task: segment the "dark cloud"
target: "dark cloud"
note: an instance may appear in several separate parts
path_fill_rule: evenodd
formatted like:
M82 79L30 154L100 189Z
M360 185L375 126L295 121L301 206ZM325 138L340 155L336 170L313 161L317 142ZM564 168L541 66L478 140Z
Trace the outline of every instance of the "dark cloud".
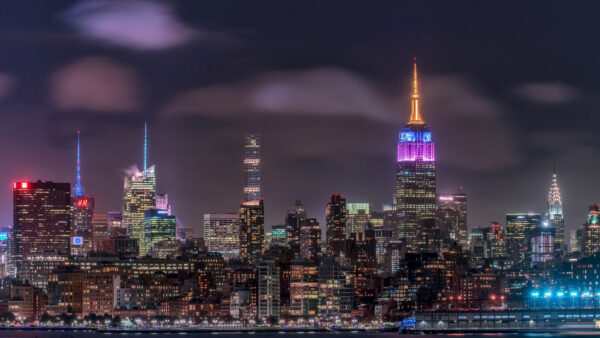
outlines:
M89 38L113 45L141 51L153 51L167 49L183 45L202 35L199 31L189 27L178 19L173 10L166 2L147 0L86 0L78 3L64 13L63 17L65 21L71 25L84 37Z
M135 111L142 106L142 99L140 93L140 85L136 75L132 69L117 63L105 57L84 57L58 70L52 75L50 92L52 104L59 110L83 110L118 113Z

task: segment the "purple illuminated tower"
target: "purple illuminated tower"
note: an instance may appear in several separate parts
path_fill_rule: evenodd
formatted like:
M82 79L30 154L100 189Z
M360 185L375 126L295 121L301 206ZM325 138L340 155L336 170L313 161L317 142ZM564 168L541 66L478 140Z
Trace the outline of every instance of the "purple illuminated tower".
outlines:
M435 233L436 192L436 171L434 145L431 132L422 118L420 107L420 98L418 90L417 65L415 61L413 79L413 92L411 98L411 112L410 119L405 127L401 130L397 147L396 194L396 204L397 210L402 216L398 226L399 240L406 240L411 252L430 251L437 250L438 246L431 240L438 237Z

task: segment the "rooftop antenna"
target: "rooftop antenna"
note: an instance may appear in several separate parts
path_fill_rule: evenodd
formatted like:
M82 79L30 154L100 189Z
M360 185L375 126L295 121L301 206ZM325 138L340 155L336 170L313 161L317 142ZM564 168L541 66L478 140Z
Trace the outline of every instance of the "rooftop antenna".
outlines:
M83 195L84 190L82 185L81 184L81 176L80 155L80 130L77 130L77 150L76 175L75 196L78 197L84 196Z
M144 161L143 165L144 171L145 173L147 169L147 136L148 132L147 131L147 122L145 122L144 125Z

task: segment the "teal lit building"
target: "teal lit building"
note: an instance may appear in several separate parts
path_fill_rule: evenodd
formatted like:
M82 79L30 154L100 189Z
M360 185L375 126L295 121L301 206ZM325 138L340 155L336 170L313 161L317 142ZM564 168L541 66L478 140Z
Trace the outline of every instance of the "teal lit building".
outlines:
M145 212L144 223L144 241L141 254L146 255L151 252L153 245L162 241L175 240L176 236L176 217L168 215L168 210L156 209L152 209Z
M286 228L288 227L284 224L285 225L273 225L271 231L271 242L272 244L276 244L282 246L286 246L287 240L287 233Z

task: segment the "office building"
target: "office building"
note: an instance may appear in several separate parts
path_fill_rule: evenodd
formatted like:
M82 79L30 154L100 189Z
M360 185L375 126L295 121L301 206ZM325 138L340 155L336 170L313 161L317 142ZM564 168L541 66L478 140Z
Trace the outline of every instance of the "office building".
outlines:
M240 206L240 212L239 216L240 220L239 241L239 256L241 260L246 261L253 265L257 264L260 259L264 249L264 203L262 199L245 202Z
M541 214L537 213L515 213L506 215L506 228L507 252L512 262L512 266L528 266L531 262L531 248L530 244L533 233L541 224Z
M280 312L280 275L279 268L275 262L271 260L261 260L258 265L258 319L264 322L275 323L279 320Z
M396 197L397 210L403 214L398 231L399 239L407 242L410 250L416 252L425 250L429 243L423 243L429 236L421 236L421 228L426 225L432 227L431 222L435 223L436 203L436 170L434 144L431 132L422 118L420 103L420 97L418 89L417 66L415 62L413 78L413 93L411 99L411 113L409 121L399 134L397 149L396 182Z
M330 201L326 207L326 251L328 255L337 257L344 255L346 235L346 219L347 215L346 206L346 201L341 194L335 194L330 196Z
M558 183L557 172L553 173L552 181L548 197L548 215L549 227L554 229L555 234L554 238L555 254L554 254L557 258L567 252L565 237L564 221L561 195Z
M165 241L174 241L176 234L176 217L168 215L168 210L150 209L152 210L146 210L144 221L145 226L143 251L141 252L142 256L151 253L153 246L157 243Z
M305 208L301 201L297 200L294 205L292 209L287 213L286 218L286 231L287 243L290 248L295 255L295 259L300 257L300 234L301 226L304 221L307 217Z
M596 204L590 206L587 221L584 226L582 240L581 250L583 256L590 256L600 251L600 205Z
M244 153L243 163L244 171L244 202L259 200L261 199L261 152L260 135L256 134L246 134L244 137L244 145L243 149Z
M204 214L204 222L203 226L204 232L204 237L205 244L209 252L215 252L219 253L227 260L239 257L240 225L241 223L239 214L235 213L211 213L209 214Z
M304 220L301 226L300 245L300 258L314 260L320 258L321 254L321 248L322 244L321 239L321 229L319 224L317 220L313 218L308 218Z
M465 193L463 193L461 189L458 193L454 194L438 195L437 200L436 223L437 228L439 228L442 238L442 248L449 248L455 242L465 249L468 247L467 228L467 198Z
M347 239L351 233L355 233L364 231L369 223L371 218L370 207L369 203L347 203L347 211L346 234Z
M71 227L71 207L70 184L37 181L33 182L22 181L13 183L13 213L14 217L12 258L15 263L17 277L25 276L28 264L44 261L48 259L53 261L68 257L70 253Z

